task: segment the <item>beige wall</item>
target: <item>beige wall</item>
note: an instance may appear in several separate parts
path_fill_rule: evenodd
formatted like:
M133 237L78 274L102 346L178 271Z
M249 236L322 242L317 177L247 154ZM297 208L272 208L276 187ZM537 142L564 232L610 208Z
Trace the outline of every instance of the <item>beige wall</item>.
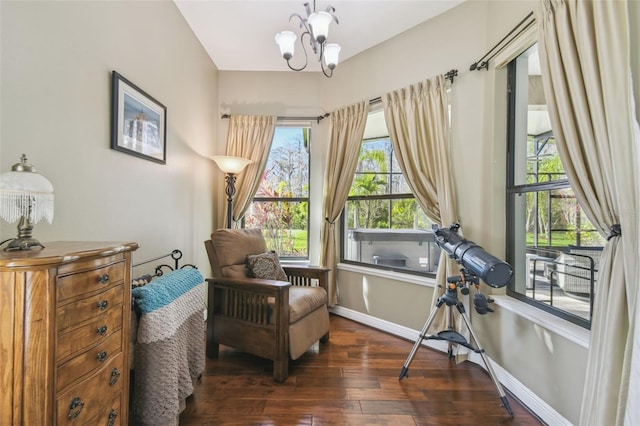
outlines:
M21 2L1 1L1 110L0 169L5 172L24 152L41 173L51 180L55 189L55 217L52 226L43 221L35 226L35 236L42 241L63 240L129 240L138 242L141 247L134 255L134 263L169 252L176 247L183 250L185 260L209 270L202 241L211 233L212 225L214 164L205 157L213 154L217 130L217 70L173 3L169 1L143 2L89 2L69 1ZM167 107L167 165L161 165L110 149L111 71L116 70ZM2 240L15 235L15 226L4 223L1 229Z

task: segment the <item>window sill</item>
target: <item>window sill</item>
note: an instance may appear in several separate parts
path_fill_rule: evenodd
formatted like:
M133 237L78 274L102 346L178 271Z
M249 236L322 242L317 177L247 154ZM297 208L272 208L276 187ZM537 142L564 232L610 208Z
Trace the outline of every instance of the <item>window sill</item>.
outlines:
M395 280L428 287L435 287L435 278L423 276L375 268L370 268L365 266L343 263L338 263L338 270L359 273L388 279Z
M502 308L528 320L535 324L548 330L586 349L589 347L590 331L580 326L564 320L556 316L506 295L490 295L496 305Z

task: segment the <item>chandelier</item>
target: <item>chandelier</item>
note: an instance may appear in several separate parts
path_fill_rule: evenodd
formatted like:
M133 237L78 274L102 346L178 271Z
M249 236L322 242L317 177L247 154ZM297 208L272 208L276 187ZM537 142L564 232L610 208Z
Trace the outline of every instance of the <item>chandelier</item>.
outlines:
M329 6L323 11L316 12L315 0L313 0L313 12L308 2L304 4L307 16L304 19L300 14L295 13L290 16L289 21L296 16L300 22L299 26L303 31L300 37L300 41L305 57L304 65L300 68L296 68L291 65L290 61L294 54L294 45L298 36L293 31L282 31L275 36L275 40L279 47L282 55L290 69L294 71L300 71L306 68L308 61L308 56L304 41L305 35L312 50L320 63L323 74L327 77L331 77L335 68L339 61L339 53L341 48L337 43L327 43L329 25L334 20L338 25L338 20L334 13L336 8Z

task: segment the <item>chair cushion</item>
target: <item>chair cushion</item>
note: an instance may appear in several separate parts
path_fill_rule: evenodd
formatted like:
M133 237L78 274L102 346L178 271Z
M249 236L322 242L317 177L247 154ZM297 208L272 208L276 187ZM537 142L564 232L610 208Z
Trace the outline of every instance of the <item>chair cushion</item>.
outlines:
M297 286L291 286L289 292L289 302L290 312L289 314L290 324L294 323L319 307L327 304L327 300L328 300L326 291L321 287Z
M220 269L220 277L239 278L248 277L248 272L246 266L246 259L247 255L254 255L268 252L261 229L218 229L211 235L211 239Z
M284 281L288 281L287 275L282 268L277 255L275 252L268 252L256 255L247 255L246 262L250 277L265 279Z

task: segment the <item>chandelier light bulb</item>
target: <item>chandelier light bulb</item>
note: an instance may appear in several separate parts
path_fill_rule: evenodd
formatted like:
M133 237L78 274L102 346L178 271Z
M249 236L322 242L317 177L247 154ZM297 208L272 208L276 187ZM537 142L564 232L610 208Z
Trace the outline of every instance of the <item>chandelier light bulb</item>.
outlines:
M328 38L329 24L331 23L332 17L327 11L321 11L312 13L308 18L308 22L311 28L312 35L317 42L321 44L325 42Z
M275 36L275 40L279 47L282 56L287 61L293 57L294 51L294 45L297 38L296 34L290 31L282 31Z
M332 70L338 65L339 61L339 53L341 49L340 45L333 43L329 43L324 47L324 51L323 55L325 63L330 70Z

